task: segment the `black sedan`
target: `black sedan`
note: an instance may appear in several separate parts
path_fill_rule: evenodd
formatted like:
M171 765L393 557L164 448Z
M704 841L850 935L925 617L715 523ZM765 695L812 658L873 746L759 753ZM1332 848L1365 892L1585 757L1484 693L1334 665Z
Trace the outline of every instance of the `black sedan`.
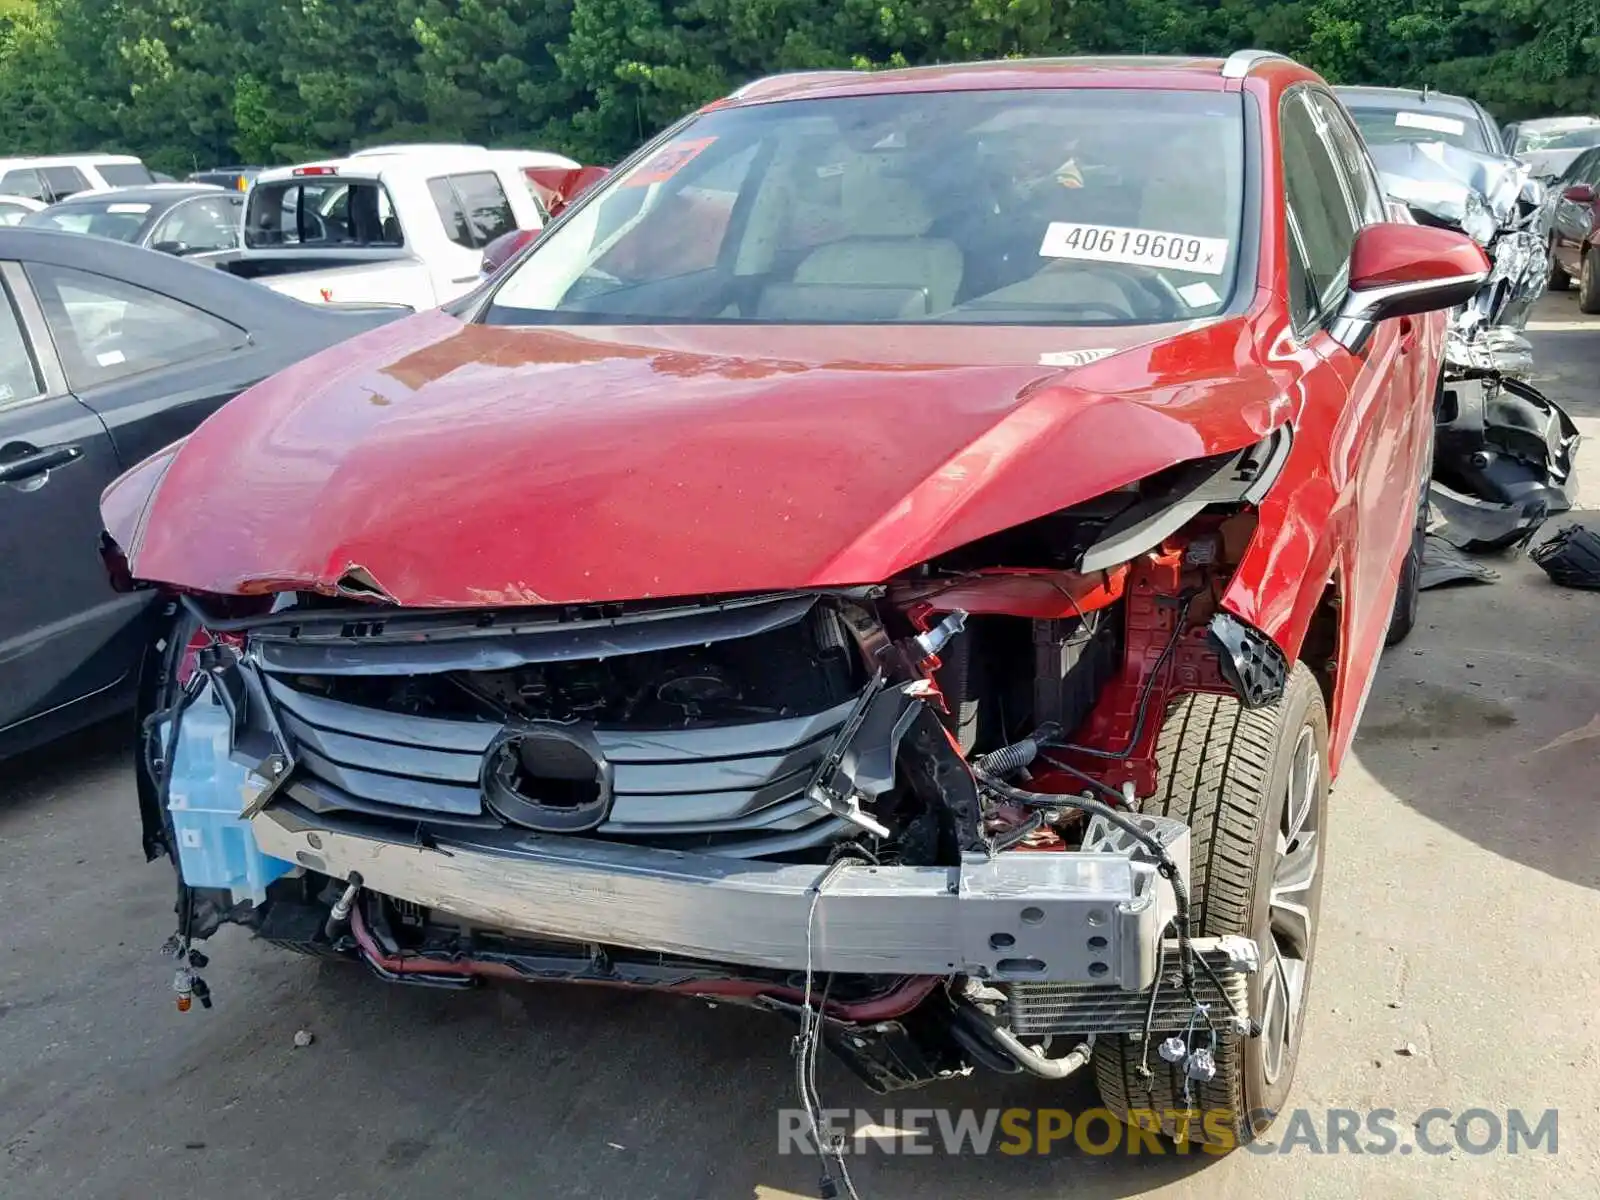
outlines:
M78 194L22 219L21 226L95 235L203 261L239 248L245 196L208 184L161 184Z
M134 693L148 594L120 595L111 589L98 550L100 493L122 471L192 431L203 419L244 388L302 358L405 313L403 308L344 310L303 304L229 274L115 242L25 228L0 228L0 580L0 759L127 707Z

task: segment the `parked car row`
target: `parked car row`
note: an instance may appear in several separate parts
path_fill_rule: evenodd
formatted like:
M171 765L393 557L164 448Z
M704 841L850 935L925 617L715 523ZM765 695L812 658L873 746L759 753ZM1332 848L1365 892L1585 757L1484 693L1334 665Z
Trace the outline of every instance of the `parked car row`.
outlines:
M1482 106L1469 98L1425 91L1386 88L1344 87L1335 89L1369 145L1376 148L1397 143L1436 143L1489 156L1509 156L1522 160L1545 185L1544 212L1540 223L1547 241L1550 288L1563 291L1577 284L1580 311L1600 314L1600 116L1572 116L1527 120L1500 127Z
M481 280L490 246L508 235L522 235L502 246L521 245L595 172L563 156L533 151L490 150L481 146L408 144L367 148L347 157L279 168L225 167L193 175L188 183L106 189L97 183L46 203L28 197L0 198L0 221L105 237L204 262L310 303L388 303L421 310L463 295Z

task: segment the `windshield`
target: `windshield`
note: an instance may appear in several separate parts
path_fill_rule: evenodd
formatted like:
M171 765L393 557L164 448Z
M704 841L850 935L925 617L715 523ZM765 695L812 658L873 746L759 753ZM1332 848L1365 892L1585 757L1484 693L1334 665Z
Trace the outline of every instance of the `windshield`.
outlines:
M1467 116L1415 108L1378 107L1365 105L1353 106L1346 100L1346 105L1368 144L1372 145L1425 142L1443 142L1466 149L1481 152L1494 152L1487 142L1481 123Z
M127 242L137 242L151 214L152 206L149 202L134 202L105 199L94 202L78 202L58 205L30 215L22 221L23 225L92 235Z
M95 169L110 187L142 186L154 182L154 177L142 162L124 163L113 163L101 162L95 164Z
M1244 136L1238 94L1077 89L903 94L787 102L714 110L690 122L629 170L614 175L552 229L497 291L486 319L494 324L731 322L822 324L893 323L1128 324L1183 320L1222 312L1233 289L1242 235Z
M1582 149L1600 145L1600 124L1573 129L1546 131L1526 130L1519 133L1516 145L1516 153L1535 151L1569 149Z

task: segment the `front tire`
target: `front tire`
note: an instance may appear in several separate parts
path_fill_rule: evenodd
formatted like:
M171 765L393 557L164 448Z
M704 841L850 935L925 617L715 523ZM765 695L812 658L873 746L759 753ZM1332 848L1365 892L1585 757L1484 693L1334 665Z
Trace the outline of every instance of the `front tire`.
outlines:
M1591 245L1584 252L1579 283L1579 310L1586 314L1600 314L1600 248Z
M1262 964L1249 983L1249 1016L1262 1027L1258 1039L1227 1032L1219 1036L1214 1079L1192 1085L1187 1104L1182 1068L1170 1066L1150 1048L1153 1084L1140 1078L1143 1044L1120 1036L1098 1040L1093 1054L1097 1080L1104 1105L1127 1121L1136 1110L1153 1110L1167 1136L1232 1148L1258 1135L1285 1105L1298 1056L1320 910L1328 772L1328 724L1320 687L1305 665L1297 663L1279 702L1250 711L1233 695L1193 693L1180 697L1169 710L1158 741L1159 788L1141 810L1185 821L1191 827L1191 933L1195 936L1247 935L1257 942ZM1166 1112L1188 1108L1208 1115L1223 1110L1231 1129L1197 1115L1182 1131ZM1152 1043L1180 1030L1156 1030Z
M1548 291L1566 291L1570 289L1572 281L1571 277L1560 264L1555 255L1555 247L1553 239L1548 248L1549 262L1550 266L1548 278Z
M1429 515L1427 494L1425 489L1414 527L1411 544L1403 561L1395 601L1385 639L1385 645L1392 647L1403 641L1415 628L1420 606L1421 579Z

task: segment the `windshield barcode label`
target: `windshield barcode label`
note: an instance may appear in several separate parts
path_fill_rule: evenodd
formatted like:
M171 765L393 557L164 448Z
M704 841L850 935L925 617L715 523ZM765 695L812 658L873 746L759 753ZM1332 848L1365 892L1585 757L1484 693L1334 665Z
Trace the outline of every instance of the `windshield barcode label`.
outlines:
M1144 229L1053 221L1048 227L1039 251L1042 257L1088 260L1160 268L1218 276L1224 272L1230 248L1228 239L1195 236Z

